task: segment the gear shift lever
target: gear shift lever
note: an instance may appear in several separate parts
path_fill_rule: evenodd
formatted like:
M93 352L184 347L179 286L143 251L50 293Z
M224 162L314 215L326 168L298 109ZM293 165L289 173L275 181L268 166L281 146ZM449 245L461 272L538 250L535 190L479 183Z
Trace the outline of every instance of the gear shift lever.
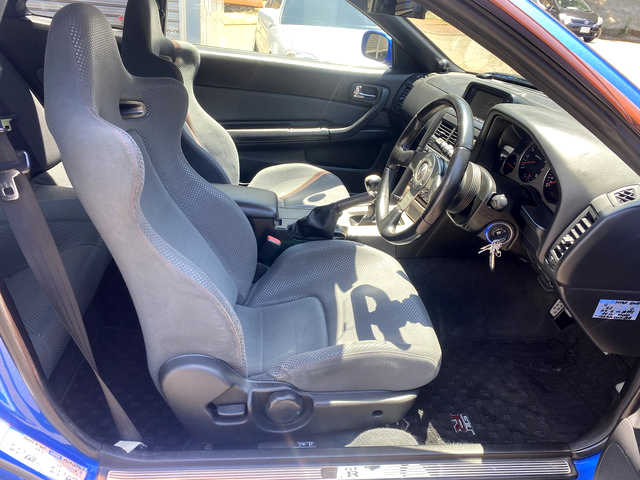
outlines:
M366 225L375 223L375 199L377 196L379 188L381 181L381 177L377 175L368 175L364 181L366 190L369 194L374 200L368 207L367 213L360 221L357 225Z
M377 195L381 181L381 177L377 175L368 175L364 181L366 190L374 199Z

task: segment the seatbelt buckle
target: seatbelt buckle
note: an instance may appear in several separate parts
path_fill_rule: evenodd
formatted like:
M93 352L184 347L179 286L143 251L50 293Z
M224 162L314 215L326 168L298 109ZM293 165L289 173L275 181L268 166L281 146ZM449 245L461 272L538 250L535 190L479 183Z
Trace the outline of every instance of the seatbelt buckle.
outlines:
M28 154L24 151L16 151L16 160L1 164L0 177L0 200L7 201L13 201L19 199L19 194L15 181L16 177L21 174L27 174L30 170L30 160ZM4 133L4 130L0 133Z

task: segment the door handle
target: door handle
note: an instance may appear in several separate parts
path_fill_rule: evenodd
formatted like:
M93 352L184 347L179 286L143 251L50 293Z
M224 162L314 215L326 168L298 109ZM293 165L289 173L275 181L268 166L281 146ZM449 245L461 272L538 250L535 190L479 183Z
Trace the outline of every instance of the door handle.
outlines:
M353 86L352 98L359 100L374 101L378 98L378 88L373 86L357 84Z

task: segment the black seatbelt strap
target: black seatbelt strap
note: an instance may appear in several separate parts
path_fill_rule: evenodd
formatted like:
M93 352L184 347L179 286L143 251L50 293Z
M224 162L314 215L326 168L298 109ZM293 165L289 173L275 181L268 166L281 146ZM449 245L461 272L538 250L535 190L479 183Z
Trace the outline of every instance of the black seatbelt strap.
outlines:
M80 310L69 279L53 237L25 174L29 171L28 156L23 152L16 153L4 131L0 131L0 202L18 243L38 283L69 333L91 367L102 389L118 431L125 441L141 442L141 436L130 419L99 374Z

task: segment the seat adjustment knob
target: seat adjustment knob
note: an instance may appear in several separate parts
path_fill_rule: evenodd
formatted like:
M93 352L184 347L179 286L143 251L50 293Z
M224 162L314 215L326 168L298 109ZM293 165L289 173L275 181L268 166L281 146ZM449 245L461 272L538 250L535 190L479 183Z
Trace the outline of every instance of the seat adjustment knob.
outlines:
M269 397L265 406L265 411L268 417L277 424L283 424L290 423L297 419L301 414L303 410L303 402L299 395L290 390L283 390L281 391L273 392Z

